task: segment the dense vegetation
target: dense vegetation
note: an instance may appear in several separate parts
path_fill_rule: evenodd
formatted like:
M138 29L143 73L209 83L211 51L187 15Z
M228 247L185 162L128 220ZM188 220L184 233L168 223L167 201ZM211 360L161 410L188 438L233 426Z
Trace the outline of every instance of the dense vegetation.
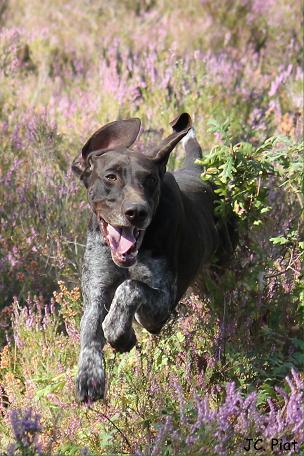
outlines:
M302 272L304 249L303 226L304 161L303 130L303 51L300 25L301 5L297 0L193 0L189 2L158 0L71 1L3 0L0 4L0 123L1 141L0 174L0 455L86 455L197 456L258 454L253 446L247 452L248 439L263 439L256 444L265 448L264 454L304 454L304 288ZM189 292L160 336L151 336L136 326L140 344L128 354L118 355L106 347L108 381L106 401L87 406L76 404L74 392L82 302L79 287L88 213L85 192L71 173L70 165L84 141L100 126L117 118L140 117L148 131L141 141L150 142L169 132L169 121L185 110L193 117L197 135L205 151L202 163L202 177L216 184L219 199L215 210L224 217L229 205L238 219L240 238L238 248L223 272L216 269L204 277L208 291L204 301ZM182 161L182 148L178 148L170 163L171 170Z

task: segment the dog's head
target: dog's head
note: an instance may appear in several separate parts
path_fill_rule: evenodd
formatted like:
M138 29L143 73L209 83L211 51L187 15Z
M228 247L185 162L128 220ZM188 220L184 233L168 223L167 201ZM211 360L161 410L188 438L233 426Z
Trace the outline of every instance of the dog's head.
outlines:
M161 181L164 175L168 159L171 152L177 144L187 133L191 127L191 119L188 113L183 113L171 123L174 132L161 142L155 149L139 152L131 149L131 145L135 142L140 130L141 122L136 118L112 122L104 126L94 133L85 144L79 156L73 161L72 170L80 177L87 189L90 206L96 215L100 225L100 230L105 241L110 246L113 261L120 267L129 267L136 262L137 254L142 242L146 228L148 227L157 208L160 195Z

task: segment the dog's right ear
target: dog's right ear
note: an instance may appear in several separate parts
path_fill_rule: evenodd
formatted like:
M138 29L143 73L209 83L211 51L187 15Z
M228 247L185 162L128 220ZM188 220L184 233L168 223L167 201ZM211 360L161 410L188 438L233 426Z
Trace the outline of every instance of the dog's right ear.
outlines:
M88 140L83 147L80 155L75 158L72 164L72 170L78 177L82 178L89 165L89 157L91 154L100 155L108 151L122 149L130 147L135 141L140 131L141 121L137 118L131 118L131 119L115 121L105 125L95 132Z
M82 154L81 152L77 157L73 160L71 168L75 175L79 177L80 179L86 168L85 160L83 159Z

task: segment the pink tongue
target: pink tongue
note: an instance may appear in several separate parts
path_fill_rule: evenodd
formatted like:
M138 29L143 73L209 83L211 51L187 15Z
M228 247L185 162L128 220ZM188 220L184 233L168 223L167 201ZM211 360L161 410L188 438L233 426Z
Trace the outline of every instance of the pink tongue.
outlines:
M136 240L133 233L133 228L124 227L122 228L116 228L108 224L107 229L110 238L110 242L112 249L119 254L124 254L132 248L136 244Z

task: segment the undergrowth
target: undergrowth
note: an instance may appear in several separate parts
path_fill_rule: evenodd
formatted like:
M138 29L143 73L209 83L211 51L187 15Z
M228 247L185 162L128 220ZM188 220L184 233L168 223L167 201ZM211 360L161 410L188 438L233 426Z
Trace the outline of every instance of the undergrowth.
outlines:
M303 228L304 160L302 109L303 105L302 36L299 22L300 6L280 0L211 1L171 2L154 0L111 2L46 2L11 0L0 5L0 129L1 135L0 184L0 455L78 455L197 456L258 454L252 442L264 447L263 455L304 453L304 402L303 398L304 344ZM218 197L215 209L218 218L225 220L231 208L239 229L239 242L233 258L222 270L215 268L203 277L208 291L204 300L189 291L160 335L152 336L136 325L139 344L129 354L118 355L106 346L107 393L105 401L85 406L76 403L74 392L82 301L79 286L88 212L85 194L70 171L70 165L84 141L101 125L116 118L141 117L147 130L141 141L158 141L173 118L181 111L190 112L203 151L202 178L213 186ZM168 163L171 170L180 165L184 155L181 147Z

